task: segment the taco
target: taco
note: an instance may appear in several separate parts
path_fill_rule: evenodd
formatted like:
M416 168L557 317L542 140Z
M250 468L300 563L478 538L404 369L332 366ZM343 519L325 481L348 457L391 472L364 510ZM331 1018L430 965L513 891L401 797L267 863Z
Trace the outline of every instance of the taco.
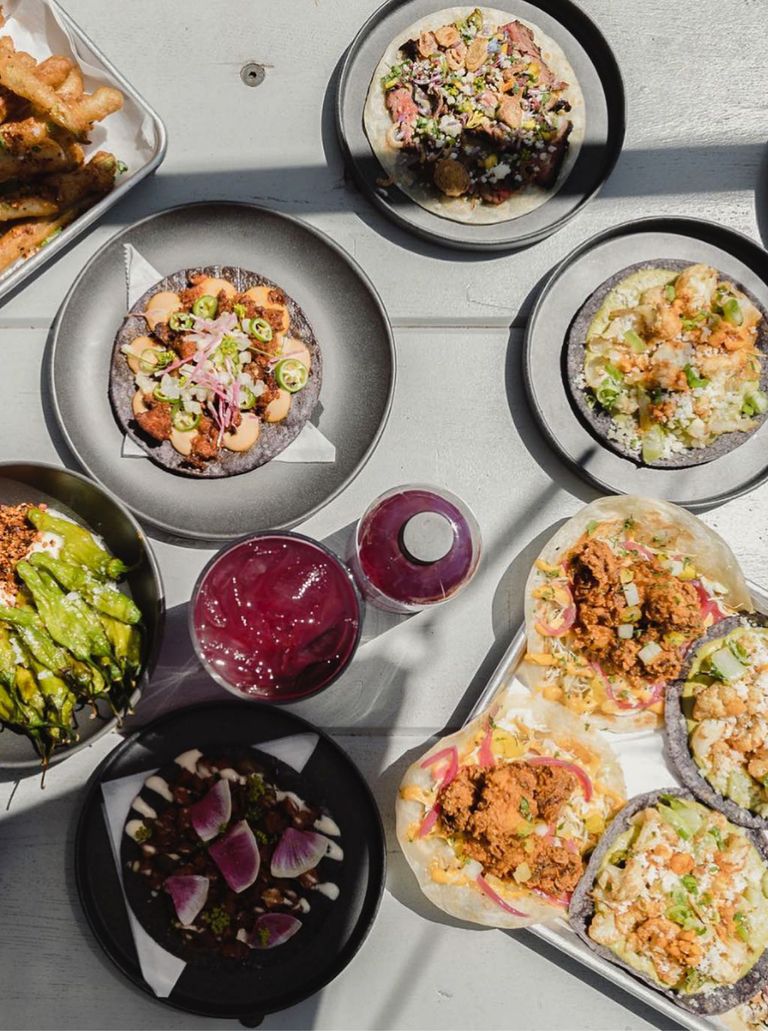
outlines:
M768 974L768 850L762 837L729 822L723 814L701 804L683 790L669 789L636 796L616 816L589 860L586 873L573 895L569 911L570 925L596 954L624 968L689 1011L706 1014L722 1013L751 998Z
M738 610L752 610L748 590L736 560L726 543L702 522L681 508L659 500L627 496L604 498L589 504L556 532L534 564L525 587L526 653L518 674L528 687L582 715L590 715L597 726L621 732L659 726L662 718L665 686L680 675L687 647L713 623Z
M768 986L759 991L750 999L727 1013L723 1014L721 1018L726 1027L733 1031L768 1031Z
M403 778L396 805L397 836L402 849L425 895L439 908L457 918L489 926L509 928L551 922L563 916L571 894L583 872L586 858L613 814L621 807L625 796L623 774L610 748L560 707L526 695L497 704L456 733L436 743L425 756L411 766Z
M414 202L436 215L464 223L489 224L516 218L544 204L561 186L572 169L585 134L584 99L573 69L561 48L537 26L493 8L450 7L429 15L405 29L388 47L373 75L364 110L364 127L372 149L393 182Z
M722 811L731 821L754 828L768 829L768 617L754 614L729 618L716 624L689 650L680 679L668 688L665 709L669 758L685 785L702 801Z
M110 371L109 394L114 414L123 431L163 468L194 477L223 477L249 471L273 459L296 438L310 417L318 401L322 374L320 347L301 307L270 279L238 267L212 266L179 271L161 280L133 306L116 336Z
M566 378L572 399L585 422L602 443L638 464L661 468L684 467L707 463L743 444L763 423L768 413L768 313L755 297L711 266L661 259L623 269L600 286L581 308L567 333Z

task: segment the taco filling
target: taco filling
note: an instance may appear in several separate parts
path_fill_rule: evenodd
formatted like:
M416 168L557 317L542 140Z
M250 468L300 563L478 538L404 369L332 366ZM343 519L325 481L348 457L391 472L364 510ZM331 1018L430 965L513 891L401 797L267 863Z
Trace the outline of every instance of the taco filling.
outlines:
M413 176L444 196L469 198L483 204L498 205L529 185L552 189L565 157L573 124L569 117L568 83L562 81L548 65L530 27L516 19L500 26L476 7L466 18L458 18L401 44L397 61L386 70L381 82L391 123L386 144L409 158L407 165Z
M680 552L671 531L646 532L632 518L593 522L556 565L538 559L532 589L534 630L543 650L532 651L530 639L526 660L541 668L540 687L545 697L560 702L579 713L597 712L610 715L628 715L646 710L661 715L665 684L680 675L686 649L708 626L731 612L723 599L727 588L705 577L692 557Z
M629 276L611 291L589 327L584 348L583 384L589 406L610 415L609 438L647 464L667 460L687 451L709 447L724 434L753 432L768 409L768 397L761 387L763 355L757 344L764 313L738 288L710 266L698 264L678 272L661 268L644 269Z
M601 863L591 892L595 910L587 930L590 940L612 951L622 962L657 985L685 996L733 985L749 972L768 945L768 872L747 831L730 824L724 815L689 799L663 794L655 804L642 809L631 817L628 829L617 837Z
M768 817L768 626L737 626L724 636L708 641L697 650L681 694L681 708L687 720L690 752L701 774L718 793L759 816Z

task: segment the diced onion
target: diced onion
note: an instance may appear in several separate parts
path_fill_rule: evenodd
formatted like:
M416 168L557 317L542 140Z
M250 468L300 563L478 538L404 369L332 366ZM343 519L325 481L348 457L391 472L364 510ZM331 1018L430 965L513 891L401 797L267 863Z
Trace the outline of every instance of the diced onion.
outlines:
M640 601L640 598L638 589L634 581L623 585L623 591L627 605L632 607L638 605Z
M627 640L632 639L634 632L634 627L630 622L619 626L617 631L619 639Z
M638 653L638 657L644 664L648 664L656 659L662 652L661 646L656 641L649 641Z

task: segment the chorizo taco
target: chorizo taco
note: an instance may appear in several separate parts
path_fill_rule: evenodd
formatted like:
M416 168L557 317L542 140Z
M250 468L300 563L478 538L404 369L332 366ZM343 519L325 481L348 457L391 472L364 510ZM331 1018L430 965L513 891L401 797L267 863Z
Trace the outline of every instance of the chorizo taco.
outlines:
M588 505L556 532L534 564L525 587L526 653L518 674L528 687L580 714L590 716L597 726L621 732L660 726L666 684L679 678L688 646L717 621L739 610L752 610L748 590L735 557L722 538L686 510L659 500L625 496L603 498Z
M182 270L164 278L137 301L122 324L115 341L110 372L109 394L114 414L123 431L158 464L171 471L194 477L223 477L249 471L273 459L296 438L312 414L319 397L322 373L321 351L305 312L277 284L258 274L238 267L215 266Z
M400 33L387 49L373 75L364 110L364 127L372 149L390 178L412 201L436 215L463 223L490 224L514 219L542 205L560 188L573 167L585 133L584 99L572 66L560 46L535 25L494 8L451 7L426 16Z
M638 464L661 468L684 467L708 463L741 445L760 428L768 415L768 313L755 297L711 266L664 259L635 265L618 272L595 291L576 315L567 337L566 378L572 398L583 420L604 444Z
M568 915L572 927L587 945L602 958L621 966L689 1011L704 1014L720 1014L750 999L768 976L768 851L763 837L729 822L724 814L701 804L684 790L669 789L636 796L616 816L590 858L585 875L573 895Z
M759 829L768 830L768 618L758 614L731 617L717 623L689 650L680 679L667 689L665 717L669 758L684 784L702 801L722 811L733 822Z
M535 923L550 923L564 915L571 894L583 873L586 858L613 814L620 808L625 797L623 774L612 751L597 735L586 732L581 723L560 707L526 696L501 701L456 733L438 742L409 769L402 781L396 805L397 836L402 849L425 895L439 908L459 919L495 927L513 928Z

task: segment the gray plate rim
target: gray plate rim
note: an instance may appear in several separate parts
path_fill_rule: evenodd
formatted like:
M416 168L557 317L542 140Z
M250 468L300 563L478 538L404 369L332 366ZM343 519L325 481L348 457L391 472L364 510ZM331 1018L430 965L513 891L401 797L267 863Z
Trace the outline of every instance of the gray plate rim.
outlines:
M383 416L373 439L355 468L330 494L294 522L269 527L274 530L289 529L309 519L345 491L367 464L379 443L390 417L397 379L397 355L391 323L380 295L369 276L349 253L324 232L300 218L269 206L241 201L221 199L190 202L171 206L152 213L120 229L95 252L82 268L67 292L53 324L51 342L45 362L45 375L56 422L70 453L97 485L111 495L110 491L82 458L75 447L65 424L53 387L55 358L61 326L66 311L83 278L101 258L103 253L141 226L172 213L198 208L221 206L249 209L284 219L316 237L339 256L367 289L380 314L391 358L392 370ZM204 542L223 542L236 540L244 534L242 530L230 533L203 533L177 527L149 515L119 498L121 504L142 521L175 537Z
M588 32L592 33L603 51L603 58L608 66L614 94L610 102L606 94L608 109L608 136L603 147L610 155L602 176L589 194L585 194L575 207L550 225L523 235L516 234L507 240L495 241L468 241L456 239L437 228L433 231L417 225L399 213L398 206L391 204L372 187L369 179L358 166L348 141L346 122L343 109L349 78L360 48L369 32L392 12L417 0L386 0L365 21L345 51L334 100L335 119L337 136L346 165L352 172L356 183L363 195L400 228L431 242L459 250L487 253L510 252L537 243L558 231L583 210L598 194L614 170L623 149L626 132L626 91L619 63L609 42L596 23L585 11L571 0L557 0L558 5L568 10L572 16L581 20ZM558 20L556 11L550 13L545 0L528 0ZM418 206L402 193L404 208ZM436 228L447 221L438 216L434 216ZM611 118L611 105L618 110L618 117ZM372 160L377 160L371 151Z
M532 378L532 338L537 321L545 304L563 272L600 244L614 238L650 231L678 231L683 235L700 238L701 230L727 240L731 238L748 251L767 260L768 255L755 240L742 231L709 220L672 214L660 214L621 222L595 234L579 244L555 266L542 286L526 323L522 353L523 378L527 400L539 429L557 456L584 481L611 494L624 494L621 489L595 475L573 460L561 446L559 439L552 431L540 408L534 392ZM674 500L676 504L695 512L703 511L747 494L768 480L768 459L764 470L737 487L697 500Z

